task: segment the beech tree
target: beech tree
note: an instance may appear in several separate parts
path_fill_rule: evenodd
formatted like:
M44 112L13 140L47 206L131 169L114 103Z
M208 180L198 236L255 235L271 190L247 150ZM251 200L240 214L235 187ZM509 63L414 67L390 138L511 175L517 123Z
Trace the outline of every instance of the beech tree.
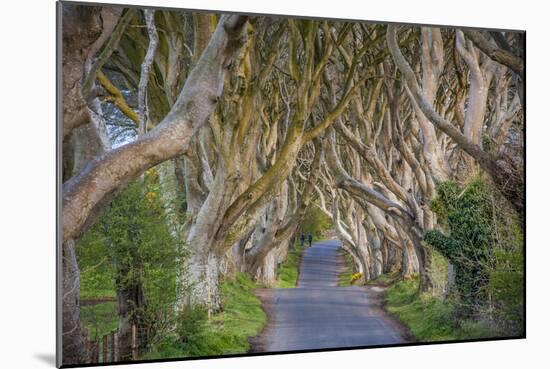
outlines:
M219 281L242 271L265 285L275 284L278 265L284 261L310 208L315 207L330 218L335 231L365 282L395 270L405 279L419 273L421 292L437 293L432 275L432 248L425 235L444 226L433 208L440 186L450 181L466 183L477 175L487 176L510 203L521 222L523 215L523 81L522 40L515 34L440 28L262 17L80 6L63 4L63 187L62 231L63 253L63 360L65 364L86 362L88 355L80 322L78 240L130 182L143 180L144 172L152 168L158 175L159 194L169 235L186 247L187 257L177 256L177 310L200 305L214 315L222 306Z
M185 151L191 137L206 120L215 107L223 88L224 75L245 39L244 29L247 19L241 16L225 16L220 19L219 24L209 44L189 76L173 107L161 123L154 129L137 140L95 158L79 173L67 180L63 185L63 200L62 223L64 251L64 259L71 257L73 262L66 262L67 269L64 273L64 297L63 301L64 325L64 350L69 356L64 357L66 362L77 362L86 358L79 328L78 299L78 268L75 264L74 253L74 238L78 237L92 217L117 190L147 169L161 162L176 156ZM77 28L82 27L87 33L94 30L84 21L97 15L84 15L87 11L77 6L71 10L78 14L73 20L69 14L63 18L75 22ZM79 121L74 123L67 123L71 129L83 124ZM74 46L66 45L65 50L69 53ZM75 77L78 82L81 78L84 70L81 66L82 74ZM83 85L74 95L82 94ZM70 34L70 26L66 26L66 35ZM74 111L71 105L64 105L69 107L71 115ZM77 297L73 299L67 292ZM76 88L81 85L77 82Z

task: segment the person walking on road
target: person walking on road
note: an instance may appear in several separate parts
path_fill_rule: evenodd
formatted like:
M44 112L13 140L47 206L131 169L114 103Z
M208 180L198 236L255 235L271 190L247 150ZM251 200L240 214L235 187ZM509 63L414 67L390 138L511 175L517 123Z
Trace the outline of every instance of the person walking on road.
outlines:
M312 240L313 238L311 234L308 234L308 239L309 247L313 246L312 245Z
M305 235L302 233L300 239L302 248L304 246L305 240Z

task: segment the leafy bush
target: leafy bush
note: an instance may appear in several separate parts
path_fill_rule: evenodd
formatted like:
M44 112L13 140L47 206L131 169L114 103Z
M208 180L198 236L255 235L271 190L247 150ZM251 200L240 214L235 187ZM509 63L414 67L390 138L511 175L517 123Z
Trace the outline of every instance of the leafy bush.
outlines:
M138 318L146 324L153 323L159 310L174 304L176 297L176 283L177 263L185 257L180 242L171 235L160 194L158 176L155 170L149 170L143 177L131 183L121 192L101 215L96 222L83 236L79 242L77 250L78 261L82 270L81 283L81 298L114 297L118 291L140 291L140 293L127 293L136 299L128 302L130 319ZM98 329L92 326L89 330Z
M118 315L118 308L116 302L106 302L81 307L80 318L85 327L87 327L88 335L92 338L100 338L117 329Z
M437 215L441 229L428 231L425 236L425 241L439 252L455 266L456 273L454 290L459 313L465 316L477 316L489 319L512 335L522 330L523 320L523 232L519 225L515 215L499 194L483 178L476 178L462 186L455 182L444 182L437 187L437 197L432 203L432 208Z
M178 340L182 347L194 342L199 338L204 325L207 320L207 311L203 307L197 306L187 307L178 312L176 318L176 333Z
M145 358L152 359L176 357L186 357L246 353L249 349L248 338L259 333L267 321L266 315L261 307L261 303L252 290L258 287L249 276L238 272L234 280L224 281L221 285L222 311L208 320L205 310L197 307L186 309L177 316L176 330L153 344L150 351L146 354Z
M465 313L469 314L487 299L487 264L490 251L490 220L489 203L484 182L480 179L475 179L462 190L456 182L447 182L438 187L438 196L432 206L440 218L445 219L449 229L448 236L437 230L428 231L424 239L453 263L456 267L456 289L464 303Z

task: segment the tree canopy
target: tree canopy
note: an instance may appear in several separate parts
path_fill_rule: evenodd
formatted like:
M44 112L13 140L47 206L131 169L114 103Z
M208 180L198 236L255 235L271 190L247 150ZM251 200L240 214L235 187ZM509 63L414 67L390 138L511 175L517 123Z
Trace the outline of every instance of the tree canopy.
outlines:
M509 313L518 309L519 290L502 292L511 262L517 274L523 238L494 225L503 219L524 234L524 35L520 33L465 30L459 28L398 25L284 17L225 15L180 11L63 4L63 188L62 231L64 263L64 345L67 363L78 362L88 354L79 342L79 284L81 280L78 262L94 256L86 248L106 249L118 296L127 308L119 311L122 321L136 321L138 301L153 290L139 273L155 273L156 268L170 268L174 295L173 304L182 311L191 305L205 306L213 314L221 308L220 281L242 272L267 285L275 283L277 269L301 231L320 233L327 218L364 281L396 269L405 277L419 273L421 292L439 294L433 280L432 252L441 253L456 269L456 289L462 300L485 310L490 294Z

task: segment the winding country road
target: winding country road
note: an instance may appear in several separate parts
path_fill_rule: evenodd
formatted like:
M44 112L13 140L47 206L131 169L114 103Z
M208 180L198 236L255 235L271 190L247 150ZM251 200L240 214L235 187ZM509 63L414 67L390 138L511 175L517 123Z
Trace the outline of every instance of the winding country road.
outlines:
M328 240L315 243L304 251L301 262L297 288L285 289L261 289L256 292L261 299L268 315L269 321L261 335L251 339L251 352L276 352L394 344L406 342L405 335L401 332L399 324L392 320L380 307L381 289L377 287L337 287L338 274L345 270L345 261L339 252L340 240Z

